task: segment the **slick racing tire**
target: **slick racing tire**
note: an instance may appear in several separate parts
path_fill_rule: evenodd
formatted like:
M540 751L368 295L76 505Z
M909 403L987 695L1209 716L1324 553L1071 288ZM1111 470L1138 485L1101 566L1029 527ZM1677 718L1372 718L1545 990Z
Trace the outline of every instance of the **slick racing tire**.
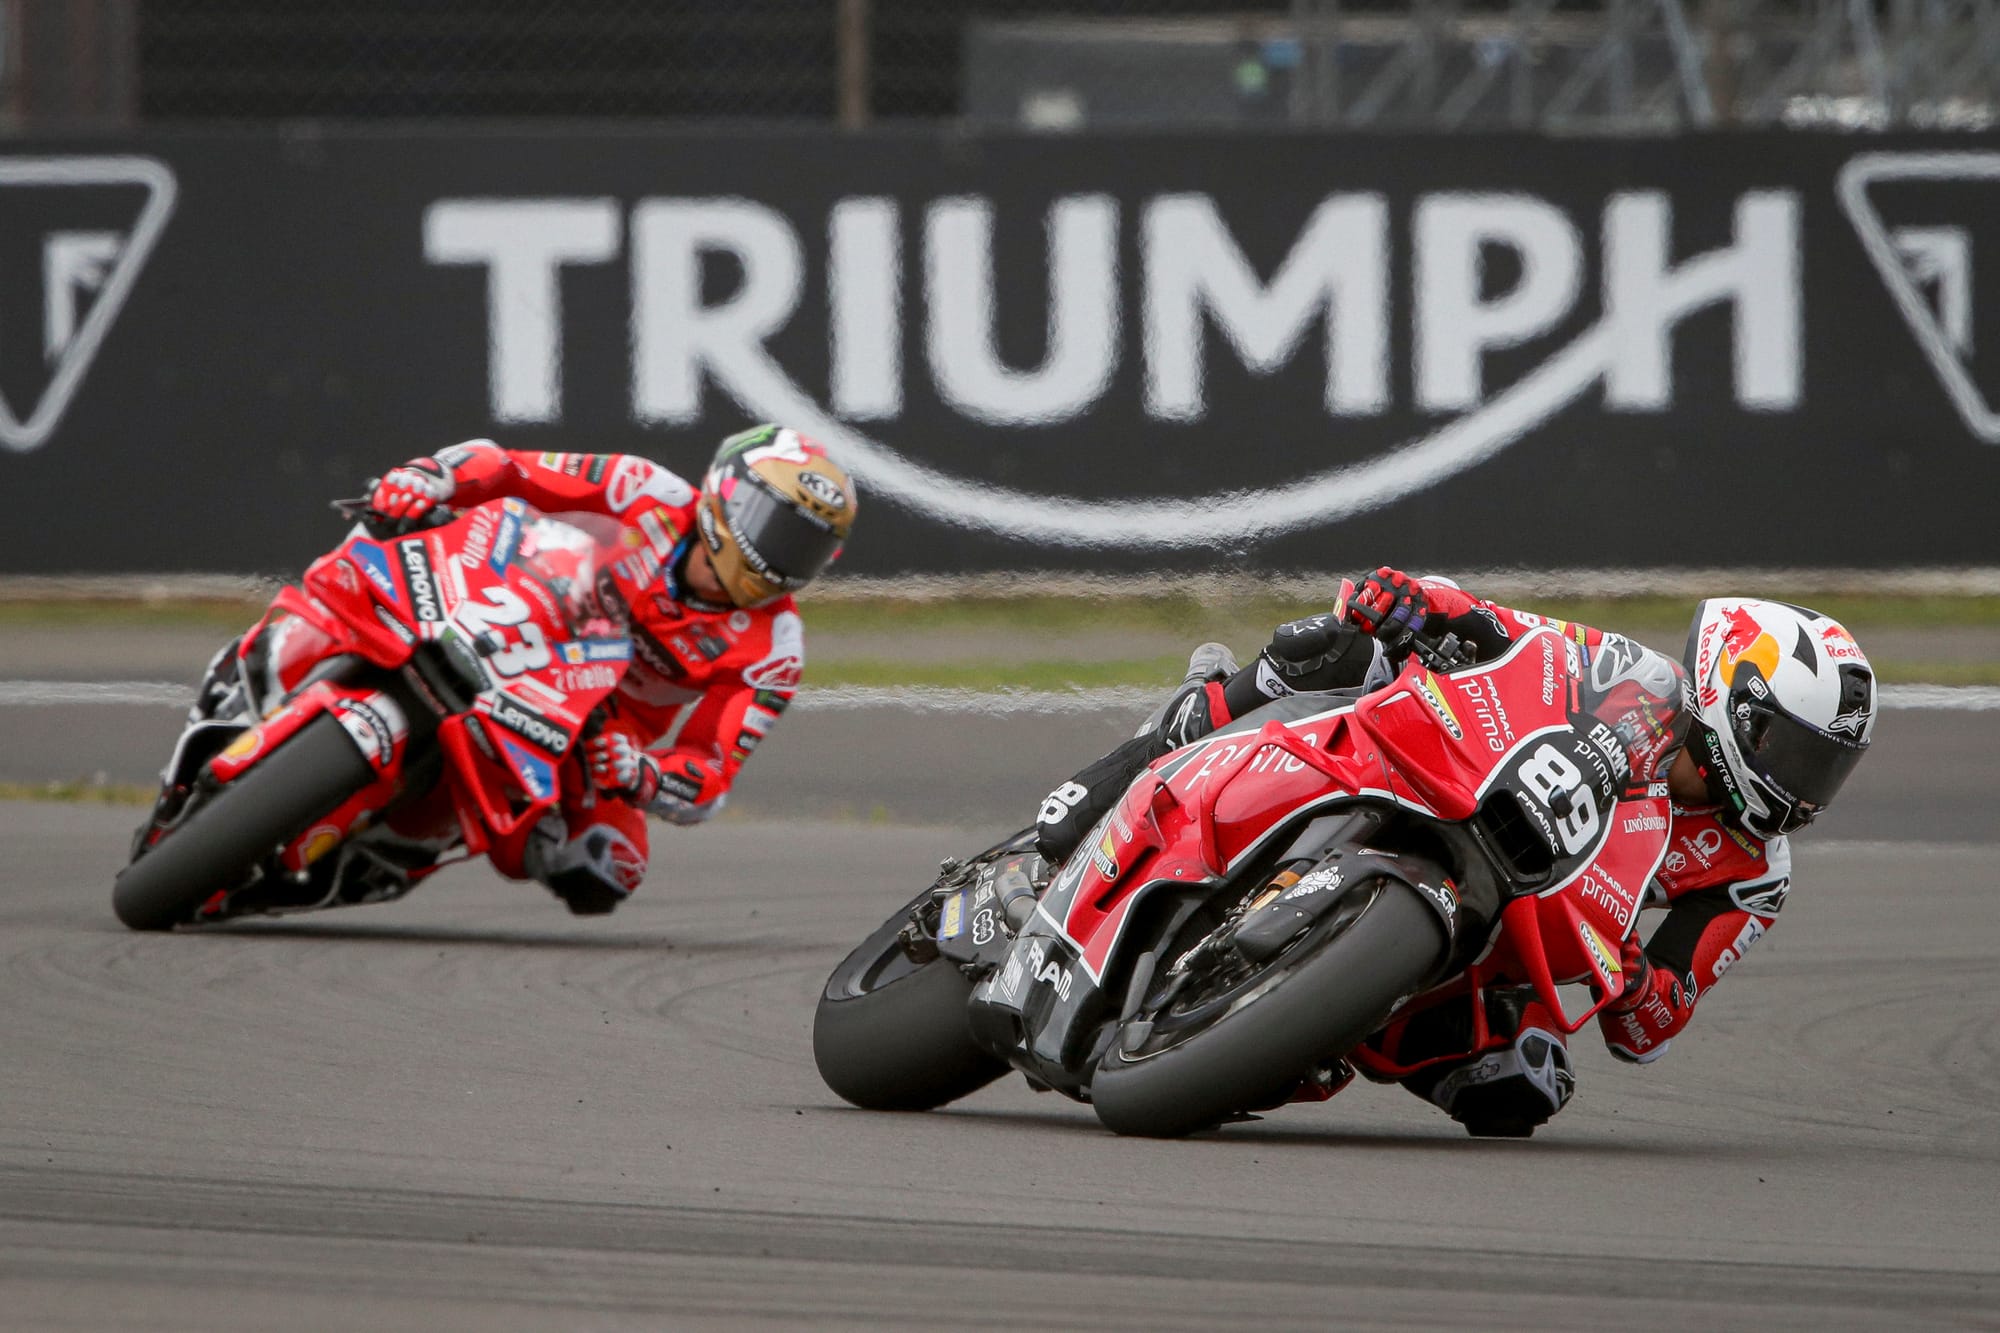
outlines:
M897 939L913 908L931 895L929 889L868 937L830 975L816 1010L813 1039L816 1066L829 1089L863 1110L927 1111L970 1094L1007 1072L1008 1066L975 1044L968 1024L971 984L952 962L941 957L920 965L910 961Z
M1216 1125L1238 1113L1279 1103L1316 1063L1343 1055L1382 1025L1398 1001L1422 989L1440 963L1446 946L1438 916L1411 888L1394 880L1379 879L1357 886L1347 899L1359 909L1337 913L1275 956L1208 995L1141 1012L1151 1029L1126 1028L1101 1058L1089 1091L1100 1121L1118 1134L1176 1138Z
M317 818L336 808L375 777L372 769L335 716L324 715L313 720L191 814L187 821L137 858L116 879L112 903L119 920L133 930L155 931L190 922L198 908L218 890L235 889L270 854L300 834Z

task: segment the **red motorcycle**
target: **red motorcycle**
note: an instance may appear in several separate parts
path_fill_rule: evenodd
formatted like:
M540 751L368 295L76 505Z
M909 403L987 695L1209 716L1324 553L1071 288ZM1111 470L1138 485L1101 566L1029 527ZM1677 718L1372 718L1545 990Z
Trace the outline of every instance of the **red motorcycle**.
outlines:
M1091 1102L1103 1123L1120 1133L1175 1137L1292 1100L1323 1100L1360 1072L1389 1082L1508 1044L1489 1023L1489 999L1532 994L1571 1033L1624 988L1624 946L1667 845L1670 812L1663 767L1677 741L1680 667L1615 634L1589 652L1553 623L1530 631L1494 662L1466 663L1456 639L1418 640L1397 679L1370 694L1282 698L1153 763L1050 879L1027 830L965 862L946 861L940 879L869 937L829 977L815 1016L815 1060L830 1089L863 1108L928 1109L963 1096L1015 1067L1035 1086ZM1415 1023L1435 1031L1447 1006L1468 1015L1453 1050L1399 1039ZM1470 1124L1474 1133L1525 1136L1533 1123ZM1402 1064L1396 1053L1418 1045L1425 1057ZM1589 994L1564 1001L1572 982Z
M624 627L600 612L599 580L643 586L663 556L646 535L595 515L547 516L509 498L439 517L436 526L399 536L356 500L336 506L361 521L340 546L308 567L301 584L283 588L258 624L225 652L163 772L161 792L114 887L113 906L122 923L141 931L398 897L449 858L492 853L514 864L535 824L559 806L565 785L587 780L571 755L592 724L593 710L619 685L632 651Z

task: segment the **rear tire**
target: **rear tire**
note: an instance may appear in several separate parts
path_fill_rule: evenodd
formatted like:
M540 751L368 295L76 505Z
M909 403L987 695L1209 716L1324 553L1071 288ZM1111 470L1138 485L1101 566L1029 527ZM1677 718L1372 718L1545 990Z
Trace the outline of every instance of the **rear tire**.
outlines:
M969 1024L970 981L946 958L915 965L904 956L897 937L909 919L909 907L893 916L840 964L829 978L816 1010L813 1040L815 1063L827 1087L851 1104L870 1110L916 1111L936 1108L974 1092L1007 1072L1008 1066L974 1043ZM910 904L911 909L931 895L928 889Z
M1089 1090L1100 1121L1117 1134L1175 1138L1215 1125L1240 1112L1277 1103L1319 1061L1344 1055L1383 1023L1398 1000L1419 990L1443 956L1445 943L1436 913L1408 885L1381 879L1375 898L1338 932L1316 942L1310 939L1267 963L1256 984L1274 970L1280 974L1249 1003L1139 1059L1128 1056L1117 1039L1101 1059Z
M335 716L325 714L313 720L188 817L187 821L141 855L117 877L112 902L119 920L133 930L158 931L191 921L196 910L219 889L234 889L264 858L305 830L313 820L335 809L374 778L374 771Z

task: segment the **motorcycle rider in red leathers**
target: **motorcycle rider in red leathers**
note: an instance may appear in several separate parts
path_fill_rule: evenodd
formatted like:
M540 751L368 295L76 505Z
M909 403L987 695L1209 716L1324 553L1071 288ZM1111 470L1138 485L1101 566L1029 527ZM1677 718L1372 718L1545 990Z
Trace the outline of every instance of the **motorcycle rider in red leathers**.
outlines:
M670 470L637 456L510 452L487 440L473 440L394 468L381 478L370 499L375 511L410 526L441 504L464 507L516 497L548 513L587 512L617 518L638 541L628 543L645 566L640 581L599 579L598 597L629 603L603 609L629 625L634 656L599 728L580 750L590 782L567 784L561 820L551 818L526 842L520 865L495 864L504 875L539 880L581 915L609 912L641 883L648 859L647 812L681 825L699 824L719 811L741 766L793 699L804 662L802 623L792 596L832 561L852 527L858 500L853 482L818 443L789 429L765 425L726 439L697 491Z
M1520 630L1551 624L1575 647L1580 668L1617 665L1605 678L1648 680L1651 697L1681 697L1679 709L1636 708L1605 718L1651 766L1646 776L1666 782L1673 809L1667 852L1638 907L1666 909L1666 916L1642 948L1635 928L1624 944L1625 990L1598 1014L1599 1031L1614 1057L1641 1065L1659 1058L1688 1023L1698 1002L1773 924L1791 886L1788 838L1826 808L1870 742L1876 705L1874 674L1850 633L1826 616L1781 603L1735 598L1709 599L1698 606L1681 665L1616 634L1535 616L1468 595L1447 579L1418 579L1386 566L1365 577L1340 609L1280 626L1253 666L1238 670L1220 645L1204 645L1160 722L1053 792L1040 813L1040 850L1052 864L1065 858L1146 762L1284 694L1378 687L1394 676L1415 632L1454 634L1484 662L1500 656ZM1402 1082L1476 1133L1526 1133L1562 1108L1574 1087L1574 1075L1562 1031L1526 989L1486 997L1490 1028L1512 1044L1428 1065ZM1465 1051L1471 1025L1470 998L1438 1005L1370 1040L1399 1067Z

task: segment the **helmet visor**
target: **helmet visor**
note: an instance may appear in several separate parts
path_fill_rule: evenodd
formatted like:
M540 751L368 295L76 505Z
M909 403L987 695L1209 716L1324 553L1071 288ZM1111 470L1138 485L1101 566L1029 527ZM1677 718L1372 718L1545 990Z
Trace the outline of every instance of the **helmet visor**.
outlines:
M747 476L741 478L722 504L726 523L751 568L774 583L789 589L803 586L821 572L842 544L840 537L831 527L779 496L759 480Z
M1863 755L1866 746L1828 734L1744 695L1731 703L1736 717L1736 740L1748 764L1758 777L1799 803L1822 809L1830 803Z

